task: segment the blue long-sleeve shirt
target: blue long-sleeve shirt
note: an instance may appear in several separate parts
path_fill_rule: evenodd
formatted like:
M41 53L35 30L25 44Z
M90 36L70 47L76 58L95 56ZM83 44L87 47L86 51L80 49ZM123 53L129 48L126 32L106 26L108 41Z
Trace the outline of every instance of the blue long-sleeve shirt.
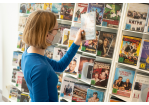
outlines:
M79 47L79 46L74 43L73 43L67 52L60 60L61 61L56 61L48 58L48 57L35 53L27 53L27 50L23 53L21 62L21 66L27 86L28 87L31 99L31 102L58 102L58 95L57 88L58 78L55 72L63 72L69 64L70 63L72 59L75 55Z

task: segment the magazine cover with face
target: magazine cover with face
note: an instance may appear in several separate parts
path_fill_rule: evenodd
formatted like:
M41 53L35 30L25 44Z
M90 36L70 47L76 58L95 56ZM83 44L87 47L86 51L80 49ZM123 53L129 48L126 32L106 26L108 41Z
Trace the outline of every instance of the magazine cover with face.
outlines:
M94 12L95 10L96 14L96 25L101 25L103 17L104 7L104 3L89 3L88 10L88 12Z
M135 72L136 71L120 68L116 68L115 73L114 79L112 87L113 87L112 94L121 95L121 96L130 97L133 83Z
M44 4L45 3L35 3L35 11L38 10L43 10Z
M33 12L34 10L35 12L35 3L27 3L27 14L29 14Z
M100 33L98 43L97 52L97 56L105 57L108 58L112 58L113 56L113 54L115 46L116 38L116 34L114 33L112 33L100 31Z
M64 45L68 45L68 42L70 34L70 29L64 29L63 32L63 39L62 44Z
M63 74L64 73L54 72L57 74L58 78L57 90L60 90L62 82Z
M11 82L16 83L16 75L19 70L14 68L13 67L12 78Z
M146 20L148 9L149 6L146 4L135 3L131 3L130 2L129 7L127 14L126 24L125 29L128 30L142 32L144 32L144 28L146 23Z
M127 36L123 36L122 43L121 42L121 47L119 55L119 59L118 62L123 63L130 64L131 65L135 65L136 67L137 63L137 62L140 50L141 44L142 39L140 38L133 37Z
M97 44L98 44L98 40L100 33L101 32L96 30L96 39L92 40L88 40L82 41L82 46L81 51L83 51L91 53L96 54Z
M62 3L52 3L52 12L57 16L55 17L59 18L61 7Z
M23 32L24 30L27 19L27 17L21 16L20 17L18 27L18 31Z
M15 51L13 52L13 56L12 65L15 66L19 66L19 60L18 56L22 54L22 52Z
M22 82L21 89L22 92L26 92L29 93L29 91L25 80L23 76L22 78Z
M103 102L104 92L92 89L88 89L87 91L86 102Z
M55 46L53 45L50 46L49 45L45 51L45 55L50 59L53 59L54 49Z
M27 3L21 3L20 6L20 13L26 13L27 11Z
M122 7L122 3L105 3L105 7L103 17L102 26L114 28L118 28L121 15Z
M81 14L85 14L87 11L88 7L88 3L76 3L75 12L74 22L75 22L81 23Z
M60 19L68 20L72 21L74 9L75 3L62 3L61 8L60 15Z
M83 84L79 83L75 83L74 86L72 100L72 102L86 102L87 89L91 87L88 85Z
M52 9L52 3L44 3L44 5L43 9L46 10L50 11L51 13Z
M105 87L106 89L108 81L109 77L111 64L110 63L106 63L95 61L94 63L92 75L91 84L92 85L103 87Z
M22 93L21 96L20 102L29 102L29 95L24 93Z
M94 63L94 61L95 59L83 56L81 56L80 59L78 70L78 79L81 79L81 76L84 63L89 62L90 63Z
M58 48L54 47L54 50L53 59L58 61L64 56L67 51L67 49L62 48Z
M74 75L74 77L76 77L77 79L78 69L80 59L80 55L78 54L76 54L73 58L69 65L68 66L65 70L64 72L67 73Z

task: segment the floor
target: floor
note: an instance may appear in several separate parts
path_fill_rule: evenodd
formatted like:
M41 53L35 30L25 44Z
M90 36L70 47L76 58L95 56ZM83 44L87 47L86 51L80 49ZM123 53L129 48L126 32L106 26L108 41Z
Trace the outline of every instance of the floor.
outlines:
M0 102L4 102L2 99L2 94L0 92Z

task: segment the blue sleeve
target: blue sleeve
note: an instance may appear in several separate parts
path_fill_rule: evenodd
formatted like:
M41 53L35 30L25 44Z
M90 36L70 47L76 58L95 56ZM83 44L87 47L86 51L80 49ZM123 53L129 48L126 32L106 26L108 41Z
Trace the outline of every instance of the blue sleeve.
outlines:
M38 66L34 66L31 73L32 90L34 97L33 95L34 102L49 102L48 89L47 79L48 75L47 70L47 66L45 65L36 65Z
M56 72L63 72L67 67L77 52L80 46L75 44L74 42L69 49L63 57L58 61L53 60L48 58L47 56L47 59L48 61L55 71Z

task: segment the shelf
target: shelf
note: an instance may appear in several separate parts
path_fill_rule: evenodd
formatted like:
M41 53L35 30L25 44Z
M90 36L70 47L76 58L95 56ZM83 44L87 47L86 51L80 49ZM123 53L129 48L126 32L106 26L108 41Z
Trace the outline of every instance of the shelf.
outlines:
M108 89L103 87L93 85L90 86L100 89Z
M96 57L96 54L85 52L82 51L82 55L86 55L94 57Z
M57 43L57 46L60 47L66 47L67 49L68 45L65 45Z
M20 50L22 49L18 48L17 48L13 51L16 51L25 52Z
M57 19L58 23L71 25L72 23L72 21L60 19Z
M113 59L104 57L96 56L96 61L106 62L111 63Z
M16 100L8 98L9 101L13 102L17 102L17 98Z
M138 69L137 68L137 72L144 73L145 73L149 74L149 71L148 70Z
M118 64L116 65L120 67L124 67L131 68L137 70L138 69L137 66L130 65L128 64L115 62Z
M72 100L62 97L59 96L59 101L60 103L60 99L64 99L69 102L72 102Z
M127 102L131 102L131 99L126 97L121 96L110 93L110 95L112 95L118 98Z

